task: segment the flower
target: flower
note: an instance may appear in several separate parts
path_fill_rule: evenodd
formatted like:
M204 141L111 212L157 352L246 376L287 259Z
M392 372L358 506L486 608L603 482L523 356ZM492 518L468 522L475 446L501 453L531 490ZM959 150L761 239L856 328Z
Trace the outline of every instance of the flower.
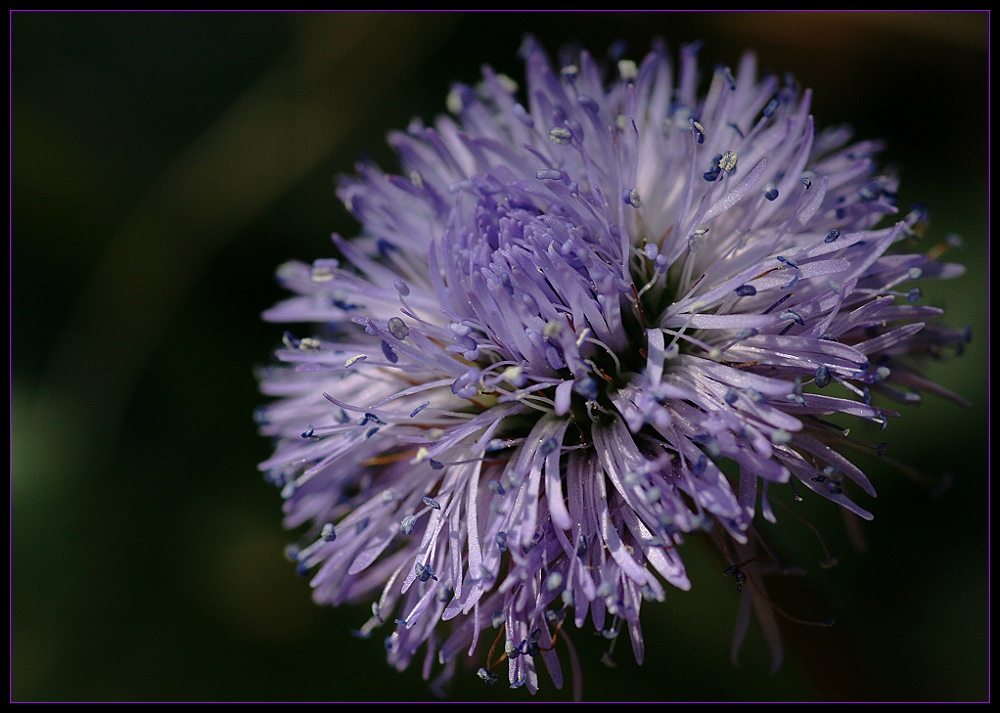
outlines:
M626 630L638 661L643 660L642 603L665 599L665 586L691 588L680 553L686 536L710 531L742 593L733 655L756 611L778 666L782 654L773 605L760 577L781 568L760 544L755 518L776 522L773 496L802 498L796 484L867 520L873 516L856 499L876 495L871 482L837 447L858 442L837 419L885 423L897 414L881 401L916 402L922 391L950 395L920 375L918 361L964 343L968 334L926 322L941 311L922 304L918 279L957 277L963 269L936 259L946 246L911 255L897 248L914 243L925 225L922 208L897 217L897 178L877 171L878 141L851 142L848 128L815 131L808 92L770 75L758 80L755 56L745 54L736 73L718 69L704 97L697 93L697 47L683 47L676 77L666 50L659 42L639 65L622 58L609 86L590 54L567 52L557 70L531 38L525 40L526 104L513 81L486 68L480 85L455 87L447 102L454 116L389 135L404 170L393 176L367 164L340 184L339 195L364 228L354 241L332 236L341 258L283 264L278 279L295 295L265 313L268 321L316 324L312 336L286 334L277 365L261 372L261 391L278 399L258 413L261 431L277 440L275 454L259 466L282 491L288 528L308 527L302 545L289 551L322 604L374 601L362 637L385 625L388 661L401 670L424 648L425 678L439 662L444 680L481 645L479 676L493 684L505 659L511 687L539 688L537 662L543 660L556 686L563 684L558 645L575 629L591 625L611 639Z

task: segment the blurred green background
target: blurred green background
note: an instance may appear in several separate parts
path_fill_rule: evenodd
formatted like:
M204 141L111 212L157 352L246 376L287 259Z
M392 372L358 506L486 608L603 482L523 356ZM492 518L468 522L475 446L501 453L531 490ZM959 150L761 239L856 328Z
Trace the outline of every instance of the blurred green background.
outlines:
M638 61L657 35L674 48L701 38L704 65L735 64L744 48L757 49L763 69L792 72L813 94L818 125L853 123L861 137L887 138L886 160L901 169L901 207L920 200L932 210L924 250L955 232L965 243L948 257L969 267L961 281L924 286L925 301L946 307L950 324L971 324L974 338L963 358L929 372L974 404L969 410L930 395L882 434L895 458L955 481L940 498L883 463L865 461L880 498L863 502L877 517L863 526L868 552L853 550L835 508L807 501L802 507L840 558L839 567L820 570L821 546L806 528L787 516L774 531L781 550L810 570L808 580L773 583L775 600L802 617L839 619L829 630L782 622L788 660L774 675L755 625L736 669L728 658L738 594L709 549L695 540L684 551L694 589L644 607L647 661L638 667L623 636L612 669L598 663L607 643L582 630L572 638L582 658L586 700L986 700L988 690L988 381L987 372L988 126L988 13L904 14L582 13L578 14L38 13L12 13L12 701L296 701L431 700L417 667L401 674L385 665L380 635L364 642L348 634L368 617L368 607L318 608L282 550L294 537L280 527L280 495L255 469L271 448L255 431L251 412L261 401L252 372L280 341L282 326L262 324L259 313L284 296L272 277L279 262L330 256L329 233L355 234L358 228L334 196L333 179L365 155L394 170L384 133L442 112L450 81L476 82L483 62L521 79L517 48L528 31L552 50L574 38L599 55L620 39ZM487 687L468 672L452 691L458 700L567 700L543 675L544 694Z

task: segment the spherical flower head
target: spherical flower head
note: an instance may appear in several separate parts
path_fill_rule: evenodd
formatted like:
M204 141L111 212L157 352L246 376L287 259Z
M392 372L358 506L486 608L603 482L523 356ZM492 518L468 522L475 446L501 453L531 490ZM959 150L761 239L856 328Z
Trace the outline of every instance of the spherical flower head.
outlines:
M683 47L677 69L660 43L639 64L621 59L610 82L587 52L567 53L556 67L530 38L524 44L526 88L486 68L477 87L455 86L447 101L453 115L389 135L403 171L393 176L367 164L340 184L339 195L364 228L355 240L332 237L340 257L283 265L277 275L294 296L264 314L269 321L315 324L307 338L286 334L278 365L262 372L261 390L277 399L258 414L262 432L277 439L275 454L260 467L282 490L287 527L308 526L302 547L290 549L320 603L371 601L373 615L358 633L383 636L390 663L403 670L421 650L426 678L439 666L445 679L467 658L486 683L497 682L503 661L510 686L538 690L541 660L556 686L562 686L559 643L577 628L592 627L610 638L627 634L637 660L643 661L642 604L664 599L668 587L691 588L680 553L686 537L710 530L742 592L735 647L756 611L778 664L782 655L774 613L760 577L776 564L758 546L755 518L776 522L773 494L812 492L865 519L873 484L839 450L851 419L883 424L897 414L884 404L917 401L921 391L941 391L916 371L916 361L966 337L926 322L940 311L920 303L919 280L957 276L962 268L898 248L914 241L924 217L919 209L899 217L895 177L876 172L877 141L851 142L847 129L815 131L809 97L789 79L758 77L754 55L745 54L736 72L716 70L705 95L698 94L696 47Z

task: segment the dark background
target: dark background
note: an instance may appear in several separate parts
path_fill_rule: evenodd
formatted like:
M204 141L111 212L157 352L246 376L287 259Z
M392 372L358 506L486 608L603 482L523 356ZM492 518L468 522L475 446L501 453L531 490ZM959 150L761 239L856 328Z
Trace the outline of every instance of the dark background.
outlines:
M728 659L738 594L707 546L694 539L684 552L695 587L644 607L647 661L636 667L624 636L610 670L597 661L607 645L586 630L576 632L587 700L984 700L988 698L988 374L987 370L988 132L988 14L539 13L535 14L68 14L12 13L12 701L431 700L417 666L402 674L385 665L380 635L363 642L348 634L368 617L368 605L335 610L316 606L282 550L295 537L280 527L280 496L255 470L271 445L256 434L251 412L261 401L252 372L279 342L282 326L262 324L258 314L284 295L272 279L275 267L286 259L330 256L329 233L356 234L357 227L334 196L332 179L365 154L395 169L383 135L412 119L440 114L451 81L476 82L483 62L521 80L517 48L528 31L551 49L576 38L598 55L623 38L638 61L658 35L676 52L682 42L703 39L702 62L735 64L744 48L757 49L763 69L791 72L813 90L818 125L851 122L861 138L884 137L902 176L901 208L919 200L931 208L932 224L921 251L956 232L965 245L948 256L968 266L965 278L923 287L926 302L946 307L950 324L971 324L974 338L964 357L929 372L974 404L969 410L931 395L874 439L890 441L889 454L933 476L949 473L954 485L940 498L883 462L863 461L880 495L862 503L877 515L864 529L868 552L854 551L833 505L803 502L803 510L841 560L837 568L820 570L821 545L807 528L786 515L774 532L781 550L810 570L808 580L774 583L774 600L801 617L839 619L829 630L782 622L788 660L774 675L755 624L737 669ZM565 700L542 673L543 694L486 687L470 673L461 676L453 695L460 700Z

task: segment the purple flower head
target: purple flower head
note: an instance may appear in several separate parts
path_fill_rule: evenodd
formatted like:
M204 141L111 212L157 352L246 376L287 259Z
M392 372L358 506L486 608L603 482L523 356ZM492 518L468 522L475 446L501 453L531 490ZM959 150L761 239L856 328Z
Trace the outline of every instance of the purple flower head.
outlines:
M920 303L919 280L959 276L961 267L901 249L922 229L922 211L898 212L895 178L876 169L877 141L851 142L847 129L815 130L808 92L775 77L758 78L754 55L745 55L736 72L717 69L704 96L697 92L696 47L683 47L677 68L660 44L638 64L621 59L610 83L587 52L564 56L558 67L528 38L525 89L487 68L476 87L455 86L447 102L454 115L389 135L403 167L399 176L363 164L338 193L364 229L355 240L332 237L341 257L282 265L278 278L295 295L264 314L271 322L314 323L312 337L286 335L277 366L263 372L260 388L278 399L260 412L261 431L277 440L275 454L260 467L282 490L287 527L309 526L302 546L291 553L321 603L372 601L372 616L359 633L383 636L390 664L402 670L418 655L429 678L439 666L446 679L465 658L487 684L497 682L504 662L510 686L538 690L540 660L557 687L563 683L561 642L583 626L628 639L640 663L645 643L639 617L643 602L664 600L668 587L691 588L680 552L691 534L709 530L742 594L734 655L755 611L779 664L781 653L775 615L760 575L776 569L754 528L756 517L775 522L774 494L810 491L867 520L872 484L838 449L852 420L884 423L897 414L885 404L915 402L922 391L943 392L917 372L915 362L967 337L927 322L941 311Z

